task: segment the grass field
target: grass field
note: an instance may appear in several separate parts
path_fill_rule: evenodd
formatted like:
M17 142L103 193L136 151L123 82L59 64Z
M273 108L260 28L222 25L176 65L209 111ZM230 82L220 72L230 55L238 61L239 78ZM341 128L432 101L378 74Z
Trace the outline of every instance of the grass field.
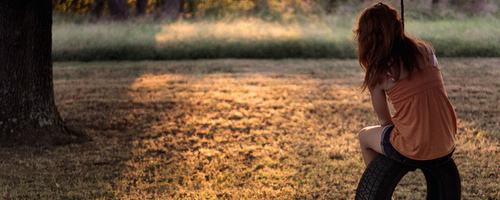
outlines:
M97 23L58 21L53 25L53 56L55 60L64 61L78 60L83 61L108 60L145 60L220 58L356 58L352 32L354 21L354 17L345 16L322 19L309 19L302 22L281 22L265 21L258 19L245 19L214 21L180 21L173 23L161 23L144 20L129 21L120 23L104 22ZM406 24L409 33L434 43L439 56L454 57L500 57L500 19L495 17L478 17L462 19L418 20L407 19Z
M191 61L94 62L85 63L75 62L55 63L55 89L58 107L67 124L87 133L94 141L46 149L22 147L0 148L0 198L9 199L274 199L353 199L356 186L364 168L357 142L357 132L365 126L377 123L367 94L359 91L362 72L355 60L199 60ZM500 131L500 58L484 59L441 59L447 90L459 116L459 129L456 152L454 158L461 173L464 199L499 199ZM397 190L397 199L423 199L425 194L423 175L418 171L405 177Z

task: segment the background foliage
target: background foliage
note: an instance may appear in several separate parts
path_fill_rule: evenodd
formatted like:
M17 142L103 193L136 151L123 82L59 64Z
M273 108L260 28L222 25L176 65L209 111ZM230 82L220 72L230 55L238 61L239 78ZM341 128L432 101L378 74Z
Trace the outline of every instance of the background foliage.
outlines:
M372 0L181 0L183 18L204 18L209 17L213 18L246 16L251 15L256 15L268 18L281 18L290 15L295 15L299 14L304 15L341 14L351 13L360 7L373 2ZM436 17L492 15L498 15L498 11L499 1L497 0L423 0L419 1L406 1L410 15L429 17ZM54 9L56 12L68 14L88 14L92 11L92 6L95 0L53 0ZM151 14L161 5L176 0L149 0L147 12ZM137 0L124 0L131 11L135 7ZM395 5L399 5L396 0L387 0Z

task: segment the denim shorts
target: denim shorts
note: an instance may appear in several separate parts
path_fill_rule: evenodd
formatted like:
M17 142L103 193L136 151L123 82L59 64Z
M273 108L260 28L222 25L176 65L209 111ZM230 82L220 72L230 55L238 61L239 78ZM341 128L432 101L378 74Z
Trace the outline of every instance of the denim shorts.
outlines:
M398 162L408 165L416 167L429 166L433 166L441 164L447 162L451 157L455 150L453 148L452 152L445 156L438 158L430 160L415 160L407 157L401 154L394 148L390 142L390 136L394 127L394 125L387 125L382 132L381 137L381 144L382 150L385 156Z

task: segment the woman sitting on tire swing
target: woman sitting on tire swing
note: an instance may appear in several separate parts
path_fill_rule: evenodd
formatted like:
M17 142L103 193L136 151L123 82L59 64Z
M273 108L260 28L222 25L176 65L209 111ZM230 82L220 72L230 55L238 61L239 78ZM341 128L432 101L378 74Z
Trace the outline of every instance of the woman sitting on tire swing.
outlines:
M417 163L421 161L437 160L450 157L455 150L454 137L457 129L455 112L449 101L443 85L443 79L432 46L423 40L407 36L403 29L403 22L395 9L383 3L378 3L364 10L360 16L355 33L358 46L359 62L365 70L363 89L369 88L373 107L380 121L380 125L363 128L358 135L364 162L367 166L380 154L402 163ZM386 95L396 111L392 117L387 104Z

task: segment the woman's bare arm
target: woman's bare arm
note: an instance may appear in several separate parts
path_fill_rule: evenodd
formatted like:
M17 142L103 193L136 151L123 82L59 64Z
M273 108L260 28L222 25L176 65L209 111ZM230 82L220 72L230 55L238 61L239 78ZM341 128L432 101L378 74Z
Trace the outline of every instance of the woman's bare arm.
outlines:
M385 126L391 124L392 124L391 117L386 98L385 92L383 87L380 84L370 89L371 98L373 107L378 117L381 126Z

